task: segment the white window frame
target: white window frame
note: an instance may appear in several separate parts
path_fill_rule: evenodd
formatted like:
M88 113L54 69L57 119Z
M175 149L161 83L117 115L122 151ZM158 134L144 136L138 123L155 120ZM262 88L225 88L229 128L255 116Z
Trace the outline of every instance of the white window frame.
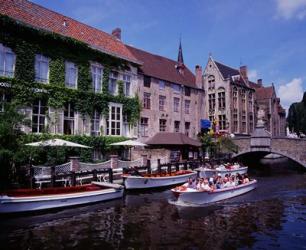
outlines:
M162 95L159 95L159 111L165 111L166 109L166 96Z
M180 98L176 97L174 97L173 100L173 112L179 112L180 102ZM178 101L178 102L175 101L179 100Z
M0 58L2 59L0 62L0 76L9 77L11 78L14 77L15 67L16 60L16 56L14 52L8 47L7 47L0 43L0 54L2 54L2 56ZM7 59L8 54L12 56L12 69L7 69Z
M122 75L122 79L124 83L124 95L127 96L131 96L131 82L132 76L130 74L126 74L126 73Z
M71 108L72 104L70 103L65 104L69 106L67 106L68 112L68 116L65 116L65 108L67 107L64 107L64 111L63 114L64 112L63 123L63 133L66 134L65 131L65 120L70 121L74 122L73 123L72 130L73 131L69 134L74 135L76 131L75 127L76 125L76 114L74 106L73 109ZM71 111L72 113L71 109L73 110L73 116L71 116Z
M109 76L108 88L108 92L113 95L117 95L118 91L118 87L119 73L115 71L110 71Z
M36 54L35 57L35 82L46 83L44 84L49 83L49 63L50 59L47 57L41 54ZM47 64L47 73L46 78L42 78L41 71L42 62Z
M191 100L185 100L185 105L184 110L185 108L185 114L190 114L190 112Z
M78 68L75 63L68 61L66 61L65 64L65 86L69 88L77 89L78 73ZM71 73L70 69L74 69L75 71L75 78L72 83L70 81L69 83Z
M92 85L93 91L96 93L100 93L102 92L103 76L103 66L97 63L91 63L91 67ZM100 89L96 88L98 87L98 82L99 78L98 78L100 75ZM98 72L98 70L101 70L101 72Z
M140 135L143 137L147 137L148 135L149 122L149 118L147 117L141 117L140 120ZM145 119L148 122L146 123L141 122Z
M101 113L96 110L95 110L91 118L91 135L94 136L100 136L100 127L101 117Z
M106 133L107 135L116 136L122 136L123 124L123 116L122 111L123 113L123 108L122 104L116 103L109 103L109 115L107 120L106 121ZM115 108L115 119L112 119L112 108ZM117 130L118 129L117 124L119 122L119 134L115 131L114 135L112 132L113 129ZM117 108L120 108L120 117L118 120L117 117ZM112 122L115 122L117 125L114 127L116 128L112 128Z
M180 131L180 121L176 121L178 120L174 121L174 132L179 133ZM178 124L178 127L175 126Z
M45 113L45 114L41 112L41 109L44 107L47 107L47 102L45 106L42 105L42 101L43 100L39 99L34 102L32 109L32 123L31 125L32 133L43 133L46 128L46 118L48 111L47 113L47 109ZM34 132L33 129L33 117L36 116L37 118L37 122L36 127L37 125L37 131ZM34 106L37 106L37 105L34 105L36 101L38 101L38 109L38 113L34 113ZM40 118L42 118L44 119L43 123L44 124L40 123ZM43 129L41 131L40 126L43 125Z

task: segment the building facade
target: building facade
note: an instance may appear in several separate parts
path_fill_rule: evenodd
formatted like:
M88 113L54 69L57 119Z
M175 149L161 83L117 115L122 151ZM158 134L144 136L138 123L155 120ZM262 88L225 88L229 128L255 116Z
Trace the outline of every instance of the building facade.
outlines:
M264 87L260 78L256 83L249 80L247 66L241 66L238 70L216 61L210 56L203 75L203 85L205 93L205 117L211 121L215 121L217 130L231 133L237 135L248 135L252 133L257 122L257 111L262 108L265 112L265 128L274 136L285 136L286 125L285 116L285 110L281 107L279 98L277 98L274 86Z

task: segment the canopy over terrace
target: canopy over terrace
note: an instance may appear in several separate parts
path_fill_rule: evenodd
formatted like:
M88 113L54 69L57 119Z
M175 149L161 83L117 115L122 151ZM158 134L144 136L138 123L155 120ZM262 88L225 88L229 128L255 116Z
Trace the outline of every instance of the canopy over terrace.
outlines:
M180 160L182 159L186 159L190 158L191 154L189 153L198 152L199 146L200 148L202 144L199 141L189 137L182 133L161 132L156 134L145 142L147 144L152 147L159 148L164 148L169 149L172 151L180 151ZM170 158L172 158L171 155Z

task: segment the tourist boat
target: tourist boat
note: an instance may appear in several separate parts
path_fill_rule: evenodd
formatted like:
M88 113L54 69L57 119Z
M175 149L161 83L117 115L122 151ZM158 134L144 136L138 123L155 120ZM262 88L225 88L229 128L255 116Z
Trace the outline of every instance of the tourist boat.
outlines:
M38 189L18 189L5 192L0 194L0 213L7 213L26 212L65 207L92 203L114 199L122 197L124 189L123 186L116 184L101 182L93 182L90 184L81 186Z
M192 178L196 178L197 174L197 172L189 170L179 170L181 171L177 171L170 174L166 173L162 174L149 174L137 175L125 174L123 175L124 183L126 189L138 189L155 188L169 186L178 184L186 182L190 177Z
M256 180L251 180L250 182L232 187L224 188L220 189L216 189L212 191L200 191L196 189L188 188L182 186L171 189L174 195L177 199L177 201L182 202L187 204L202 205L215 202L220 201L227 199L244 194L256 188L257 182Z
M248 169L248 167L246 166L240 166L239 164L235 164L231 165L227 164L229 165L222 165L214 169L206 168L202 167L195 169L199 173L199 177L203 178L207 177L208 178L212 177L214 175L220 175L221 177L225 177L226 174L233 175L238 174L236 173L243 174L247 173Z

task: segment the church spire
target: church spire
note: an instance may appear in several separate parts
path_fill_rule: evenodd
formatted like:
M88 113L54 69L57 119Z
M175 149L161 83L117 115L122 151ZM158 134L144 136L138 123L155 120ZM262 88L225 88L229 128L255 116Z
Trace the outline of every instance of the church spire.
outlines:
M181 43L181 37L180 39L179 48L178 54L178 58L177 62L178 60L178 65L183 65L184 63L183 57L183 53Z
M178 56L176 68L180 74L184 74L184 69L185 67L183 57L183 53L181 43L181 37L180 40L179 47Z

